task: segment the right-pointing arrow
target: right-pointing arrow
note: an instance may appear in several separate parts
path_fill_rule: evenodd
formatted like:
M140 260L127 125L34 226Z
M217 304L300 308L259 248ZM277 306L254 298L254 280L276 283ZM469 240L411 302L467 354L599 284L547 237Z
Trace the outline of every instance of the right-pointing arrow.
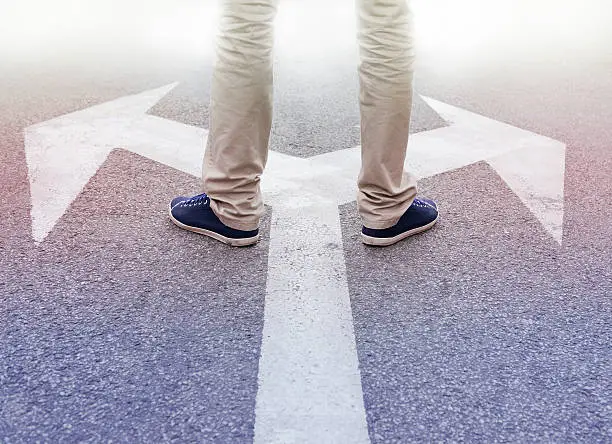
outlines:
M421 179L483 161L491 165L554 239L561 245L563 218L565 159L565 144L553 139L428 98L422 98L450 125L443 127L411 134L405 168ZM360 146L351 148L319 155L297 164L273 158L269 182L264 182L264 189L273 189L289 183L296 189L302 189L306 186L310 192L328 196L333 194L342 204L355 200L356 180L361 164Z
M446 141L454 143L450 149L456 153L460 151L462 156L470 156L472 152L482 154L481 160L485 160L501 177L558 243L562 244L564 206L565 144L556 140L497 121L429 98L424 99L442 118L451 123L451 126L434 131L444 132L455 131L455 137L445 137ZM423 160L421 156L411 153L412 156Z

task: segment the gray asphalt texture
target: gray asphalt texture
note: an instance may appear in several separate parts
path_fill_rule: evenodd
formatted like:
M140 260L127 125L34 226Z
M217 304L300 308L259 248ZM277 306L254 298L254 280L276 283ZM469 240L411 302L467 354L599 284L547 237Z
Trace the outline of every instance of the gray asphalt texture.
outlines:
M421 181L422 192L439 202L442 220L431 231L385 250L363 246L356 234L360 222L355 216L355 203L341 208L349 283L371 442L607 442L610 437L610 313L611 277L608 264L599 263L597 270L570 259L571 253L554 242L501 179L485 162ZM493 207L489 202L504 202Z
M114 151L42 244L36 246L30 237L29 191L22 130L28 125L116 98L179 81L179 85L149 113L207 128L210 60L174 60L170 54L140 53L126 57L86 50L79 57L63 58L51 53L35 61L4 65L0 76L0 209L4 215L0 228L0 442L251 442L265 291L270 207L262 226L263 239L257 246L237 250L173 227L166 215L168 201L176 195L199 192L199 180L120 149ZM383 250L361 245L355 202L340 208L350 292L371 442L612 442L612 340L612 126L612 54L593 60L574 60L565 53L563 62L514 58L448 67L425 57L420 61L415 82L417 92L567 143L563 246L557 245L487 163L480 163L420 181L421 193L439 201L442 219L433 230ZM359 144L357 78L353 55L345 55L292 67L281 59L277 65L275 111L271 148L295 156L306 157ZM416 97L412 133L446 124Z
M263 241L253 248L228 250L219 242L206 242L200 236L177 229L167 218L167 204L177 191L192 192L199 185L196 179L122 150L115 150L47 239L36 250L31 259L2 275L3 314L0 442L249 442L252 438L267 265L268 215L263 222Z
M359 125L360 121L358 93L359 89L356 55L349 54L332 60L324 59L315 72L299 70L283 59L276 59L274 66L274 113L269 145L271 150L298 157L308 157L360 145ZM204 128L209 128L208 108L210 97L210 81L212 66L209 61L205 61L182 77L179 85L150 110L149 114ZM448 125L420 96L417 88L414 95L410 132L415 133Z

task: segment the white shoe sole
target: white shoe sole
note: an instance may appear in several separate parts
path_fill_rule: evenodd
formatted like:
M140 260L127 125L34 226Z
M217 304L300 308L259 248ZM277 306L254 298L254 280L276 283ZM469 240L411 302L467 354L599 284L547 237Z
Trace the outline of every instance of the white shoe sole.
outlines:
M190 231L200 234L205 235L231 246L239 247L251 245L257 243L259 239L259 234L253 237L247 238L229 238L212 231L200 228L189 226L182 223L173 217L172 212L171 213L172 208L170 208L169 215L173 223L179 227L184 229Z
M368 236L362 233L362 243L373 246L389 246L398 242L406 238L411 236L425 231L431 228L435 225L438 220L439 216L437 216L435 220L426 225L409 230L398 235L390 238L384 238L374 237Z

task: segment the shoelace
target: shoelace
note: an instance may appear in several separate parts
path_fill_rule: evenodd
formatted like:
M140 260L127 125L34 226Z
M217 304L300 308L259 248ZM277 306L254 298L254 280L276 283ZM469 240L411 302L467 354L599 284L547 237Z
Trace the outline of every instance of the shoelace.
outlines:
M202 193L202 194L194 196L191 198L187 200L182 202L183 205L189 206L204 205L208 205L210 201L209 197L204 193Z
M436 209L435 207L428 203L417 198L415 198L413 202L413 205L423 208L431 208Z

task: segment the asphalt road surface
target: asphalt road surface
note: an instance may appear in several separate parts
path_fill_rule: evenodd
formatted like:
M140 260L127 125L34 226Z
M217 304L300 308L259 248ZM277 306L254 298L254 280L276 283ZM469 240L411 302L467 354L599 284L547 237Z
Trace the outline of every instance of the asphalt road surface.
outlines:
M171 197L199 192L198 177L117 144L102 160L41 239L33 237L33 164L29 163L30 129L57 118L175 83L175 87L145 111L163 122L181 123L185 134L202 134L208 127L209 78L212 64L209 35L213 16L210 3L187 2L178 10L173 2L153 2L94 2L87 8L60 1L55 5L32 1L5 7L0 70L0 435L0 442L305 442L291 434L297 423L272 417L271 427L284 432L276 435L257 434L260 373L265 324L278 322L268 315L272 254L291 254L291 245L275 244L275 208L270 202L262 226L262 239L255 247L236 249L174 227L166 214ZM472 0L459 11L446 1L414 4L422 42L417 65L412 133L415 137L451 126L425 99L430 98L565 143L561 238L557 240L486 159L421 178L421 193L439 201L442 219L433 230L382 250L362 245L355 201L337 203L338 241L325 244L303 263L336 256L343 260L334 275L347 290L348 340L353 341L360 385L355 389L364 412L363 424L327 418L325 427L311 429L310 442L345 442L324 428L363 427L370 442L612 442L612 123L612 36L606 28L612 8L598 0L572 6L569 2L515 2L513 15L496 13L489 3ZM359 146L357 82L352 3L341 0L332 5L318 2L306 7L287 1L279 19L272 151L306 160ZM53 157L73 172L53 178L60 194L80 172L77 153ZM87 120L70 143L88 143L98 121ZM300 282L289 265L273 272L289 282ZM326 398L326 393L311 393L306 385L297 403ZM323 338L307 345L315 351L327 346ZM37 144L32 150L53 152L54 147ZM496 5L507 13L508 1ZM547 164L535 166L545 176Z

